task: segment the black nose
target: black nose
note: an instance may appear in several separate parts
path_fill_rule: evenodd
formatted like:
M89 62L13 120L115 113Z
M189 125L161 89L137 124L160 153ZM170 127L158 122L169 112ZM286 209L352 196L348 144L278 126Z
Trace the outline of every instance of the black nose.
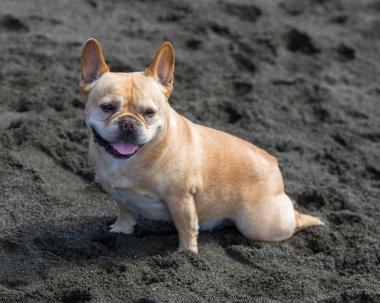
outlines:
M137 129L137 122L135 120L128 118L119 122L120 128L125 131L132 131Z

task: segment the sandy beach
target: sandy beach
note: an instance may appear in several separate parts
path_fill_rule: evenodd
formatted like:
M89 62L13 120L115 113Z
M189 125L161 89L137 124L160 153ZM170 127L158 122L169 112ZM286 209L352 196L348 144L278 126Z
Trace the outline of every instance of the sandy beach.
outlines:
M380 302L380 1L328 0L249 1L205 0L162 1L38 0L33 1L1 0L0 8L0 302L137 302L141 303L170 302ZM178 236L173 223L139 219L136 233L132 236L110 233L107 227L116 220L116 203L96 182L87 154L90 135L84 124L85 98L79 90L80 55L83 44L90 36L101 41L111 71L140 71L147 67L163 41L172 41L176 51L174 90L169 102L177 111L194 122L216 128L240 137L266 150L278 158L287 192L295 201L298 210L321 217L326 226L308 229L281 243L266 243L247 240L233 226L199 235L199 254L177 252Z

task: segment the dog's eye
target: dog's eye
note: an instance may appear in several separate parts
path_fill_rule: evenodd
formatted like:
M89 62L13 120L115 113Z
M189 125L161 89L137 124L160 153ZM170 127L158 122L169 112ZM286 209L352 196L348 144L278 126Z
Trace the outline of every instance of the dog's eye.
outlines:
M112 104L104 104L100 105L101 108L104 112L109 113L115 111L115 106Z
M145 116L149 117L153 117L155 113L155 111L151 109L147 109L147 111L146 109L144 113L145 115Z

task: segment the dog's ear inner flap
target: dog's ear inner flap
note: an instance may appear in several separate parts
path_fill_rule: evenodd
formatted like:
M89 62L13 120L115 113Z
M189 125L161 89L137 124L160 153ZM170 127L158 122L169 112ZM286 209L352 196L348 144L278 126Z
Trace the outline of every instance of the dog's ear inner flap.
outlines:
M96 39L90 38L85 44L82 51L81 60L81 72L80 85L83 90L86 86L92 82L97 79L103 74L110 71L110 70L105 61L102 49L99 43Z
M148 76L152 76L156 78L161 84L171 92L173 85L174 70L175 60L175 54L173 46L170 42L164 42L160 47L156 54L154 59L150 66L146 69L145 74Z

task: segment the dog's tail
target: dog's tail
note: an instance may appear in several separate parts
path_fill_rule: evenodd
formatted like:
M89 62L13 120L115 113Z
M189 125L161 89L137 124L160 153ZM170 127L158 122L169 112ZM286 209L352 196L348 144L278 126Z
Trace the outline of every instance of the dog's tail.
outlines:
M297 211L294 211L295 215L296 226L294 232L297 232L303 229L313 226L324 225L324 222L321 221L320 218L311 216L309 215L302 214Z

